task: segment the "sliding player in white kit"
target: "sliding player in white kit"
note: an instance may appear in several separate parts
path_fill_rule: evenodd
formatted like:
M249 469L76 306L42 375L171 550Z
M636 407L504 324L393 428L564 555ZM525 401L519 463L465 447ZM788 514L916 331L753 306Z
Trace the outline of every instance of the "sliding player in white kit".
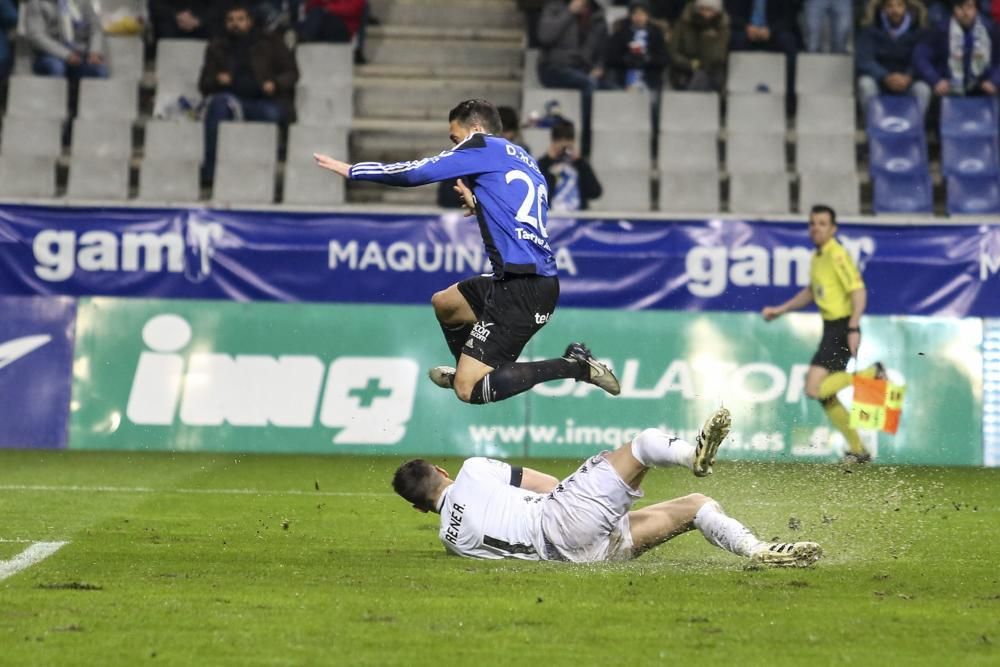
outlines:
M419 458L399 466L392 487L418 510L441 514L440 539L449 552L470 558L591 562L634 558L684 532L697 528L710 543L754 562L780 566L807 566L819 559L823 551L815 542L769 543L757 539L743 524L725 514L717 501L698 493L631 511L632 503L643 495L639 487L649 467L678 466L689 468L699 478L711 474L718 448L728 434L731 421L728 410L720 408L706 421L693 445L655 429L646 429L625 447L590 458L563 482L541 472L481 457L467 459L453 481L443 469Z

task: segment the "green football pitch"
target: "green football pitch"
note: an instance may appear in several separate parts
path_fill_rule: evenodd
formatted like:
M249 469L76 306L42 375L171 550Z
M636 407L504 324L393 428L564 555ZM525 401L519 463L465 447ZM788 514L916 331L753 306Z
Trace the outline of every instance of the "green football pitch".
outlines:
M37 560L0 581L0 664L7 665L462 665L853 664L997 665L1000 656L1000 470L779 465L720 462L713 477L701 480L679 470L655 471L646 478L646 502L698 491L712 496L763 537L821 541L827 556L811 569L748 569L742 560L712 547L697 533L686 534L633 562L585 566L551 563L470 561L446 556L437 540L436 516L418 514L390 492L389 479L399 460L386 458L0 451L0 574ZM577 462L532 462L528 464L564 477ZM66 543L43 559L47 543ZM454 473L459 461L442 462Z

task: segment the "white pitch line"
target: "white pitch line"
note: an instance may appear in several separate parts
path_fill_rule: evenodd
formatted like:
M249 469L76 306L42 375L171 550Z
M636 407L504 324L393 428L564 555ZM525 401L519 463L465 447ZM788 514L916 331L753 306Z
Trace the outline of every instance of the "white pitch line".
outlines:
M12 559L0 562L0 581L5 579L49 557L68 542L37 542L33 543Z
M240 489L158 489L147 487L87 486L33 485L0 485L0 491L51 492L84 493L134 493L139 494L164 493L204 495L270 495L344 497L389 497L395 495L387 492L349 492L302 490L265 490L244 488Z

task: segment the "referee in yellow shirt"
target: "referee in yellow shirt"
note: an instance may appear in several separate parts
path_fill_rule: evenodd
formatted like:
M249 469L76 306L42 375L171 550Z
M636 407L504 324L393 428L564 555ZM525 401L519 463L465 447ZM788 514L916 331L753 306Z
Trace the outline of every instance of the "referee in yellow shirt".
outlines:
M785 303L763 308L762 313L765 320L770 321L790 311L802 309L814 301L824 321L823 336L818 349L812 359L806 378L805 391L810 398L819 400L834 427L844 435L849 447L847 458L857 462L868 462L872 458L865 449L856 430L850 427L850 414L836 396L837 392L851 384L853 376L845 371L849 358L856 357L861 339L860 321L867 302L867 293L863 280L849 255L836 239L837 224L835 211L827 205L816 205L811 210L809 220L809 235L816 248L810 269L810 284ZM877 363L857 374L874 377L884 374L881 364Z

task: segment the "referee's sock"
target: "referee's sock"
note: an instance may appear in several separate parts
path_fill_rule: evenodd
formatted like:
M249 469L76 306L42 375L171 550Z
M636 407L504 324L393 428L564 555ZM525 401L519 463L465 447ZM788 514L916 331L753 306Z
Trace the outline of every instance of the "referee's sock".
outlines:
M840 371L829 374L820 384L818 394L818 400L823 401L834 396L841 390L852 384L853 379L853 375L845 371Z
M470 336L473 326L472 324L461 324L456 326L452 326L439 322L447 344L449 349L456 360L457 361L462 353L462 349Z
M521 393L542 382L559 379L576 379L580 373L580 366L576 360L559 358L534 362L509 363L497 368L482 378L473 389L469 402L473 404L481 404L497 402Z
M830 396L829 398L820 401L832 425L842 434L847 442L850 452L856 454L860 454L867 453L856 430L850 427L850 414L836 396Z

